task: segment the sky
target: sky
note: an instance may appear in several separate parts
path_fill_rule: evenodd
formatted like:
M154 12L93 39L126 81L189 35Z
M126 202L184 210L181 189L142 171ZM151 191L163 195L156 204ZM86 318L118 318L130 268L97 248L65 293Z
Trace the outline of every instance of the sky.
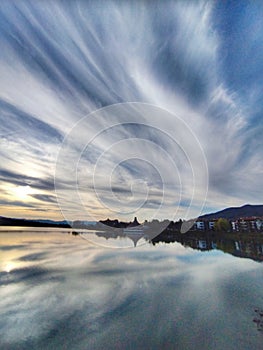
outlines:
M140 220L189 218L227 207L262 203L263 185L263 166L262 162L263 144L262 132L263 90L263 5L260 1L115 1L2 0L0 4L0 192L1 216L65 220L81 219L91 221L111 217L130 221L135 215Z

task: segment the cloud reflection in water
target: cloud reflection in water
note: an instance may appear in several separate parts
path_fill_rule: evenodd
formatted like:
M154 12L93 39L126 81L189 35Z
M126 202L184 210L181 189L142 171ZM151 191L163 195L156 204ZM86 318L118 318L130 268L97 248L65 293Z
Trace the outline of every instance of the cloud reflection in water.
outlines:
M135 249L106 249L92 245L78 237L60 233L43 235L37 234L29 236L23 234L9 233L9 244L14 243L14 249L6 249L1 260L0 290L1 330L1 348L24 349L32 348L45 349L52 348L61 349L125 349L134 348L165 349L210 349L259 348L262 339L252 323L253 309L256 303L263 304L262 295L262 265L250 260L236 258L218 251L202 253L182 246L178 243L168 245L162 244L155 246L145 245ZM14 264L15 268L9 272L2 270L7 261ZM7 245L4 234L0 234L0 245Z

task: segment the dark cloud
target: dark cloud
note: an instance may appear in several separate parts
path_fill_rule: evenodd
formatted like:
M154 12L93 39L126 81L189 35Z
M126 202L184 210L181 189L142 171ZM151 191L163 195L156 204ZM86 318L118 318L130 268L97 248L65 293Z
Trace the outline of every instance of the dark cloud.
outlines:
M41 201L46 202L56 203L57 201L56 197L51 195L35 194L33 194L30 196Z
M46 142L50 143L54 142L57 143L62 141L62 136L60 132L51 126L31 115L18 108L14 105L5 101L2 99L0 99L0 126L2 134L10 134L11 138L17 139L26 138L29 140L32 138L38 139L38 142Z
M45 259L47 255L45 252L39 252L41 253L36 253L23 255L23 256L18 259L20 261L40 261Z
M1 199L0 201L0 205L5 206L17 207L30 208L34 208L35 206L29 203L21 201L15 200L9 200Z
M152 200L148 200L144 203L143 207L146 208L156 208L160 207L162 203L161 201L157 199L158 200L150 199Z
M37 189L48 190L54 190L54 181L52 178L48 179L41 179L24 175L15 173L15 172L10 171L6 170L1 170L0 173L0 180L19 186L24 186L28 185L32 187Z
M128 189L123 187L113 186L111 189L113 193L122 194L131 195L131 191L128 187ZM103 189L106 191L108 191L108 189L106 188Z
M28 247L25 245L18 245L12 244L14 245L0 245L0 250L5 251L20 249L23 248L21 249Z

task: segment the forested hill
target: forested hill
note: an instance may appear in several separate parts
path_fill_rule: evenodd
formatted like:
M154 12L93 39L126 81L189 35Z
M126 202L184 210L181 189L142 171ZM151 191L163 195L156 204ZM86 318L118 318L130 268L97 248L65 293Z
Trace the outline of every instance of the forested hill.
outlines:
M246 217L259 216L259 217L263 216L263 205L252 205L246 204L246 205L239 207L231 207L217 212L204 215L203 215L198 218L200 218L208 220L221 218L225 218L230 220L235 219L241 218L242 217Z

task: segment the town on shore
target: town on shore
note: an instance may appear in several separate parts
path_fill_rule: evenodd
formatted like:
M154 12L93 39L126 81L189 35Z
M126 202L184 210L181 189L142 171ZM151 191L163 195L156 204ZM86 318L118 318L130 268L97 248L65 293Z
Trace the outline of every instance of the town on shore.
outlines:
M206 232L215 232L213 231L222 232L263 232L263 217L242 217L234 220L230 220L223 218L213 219L209 220L203 219L197 219L189 230L189 232L197 231ZM157 226L160 225L164 227L164 231L176 232L180 232L183 220L174 221L166 220L160 221L155 219L150 222L149 223L146 219L142 225L149 227ZM134 221L130 223L118 221L117 219L111 220L109 219L100 221L94 226L99 229L104 227L115 228L125 228L132 225L135 226L140 224L137 220L137 218L134 218ZM84 226L79 222L75 222L74 227L78 227Z
M203 215L192 221L187 232L192 233L205 232L246 233L263 233L263 205L250 205L248 204L241 207L229 208L213 213ZM146 220L140 224L135 216L132 222L119 221L118 219L110 219L95 221L76 220L72 221L35 220L0 217L0 226L20 226L43 227L58 227L78 229L99 230L99 231L108 230L134 228L139 227L151 230L157 229L161 233L181 233L181 229L182 225L185 221L181 219L177 221L165 220L160 221L156 219L149 221Z

